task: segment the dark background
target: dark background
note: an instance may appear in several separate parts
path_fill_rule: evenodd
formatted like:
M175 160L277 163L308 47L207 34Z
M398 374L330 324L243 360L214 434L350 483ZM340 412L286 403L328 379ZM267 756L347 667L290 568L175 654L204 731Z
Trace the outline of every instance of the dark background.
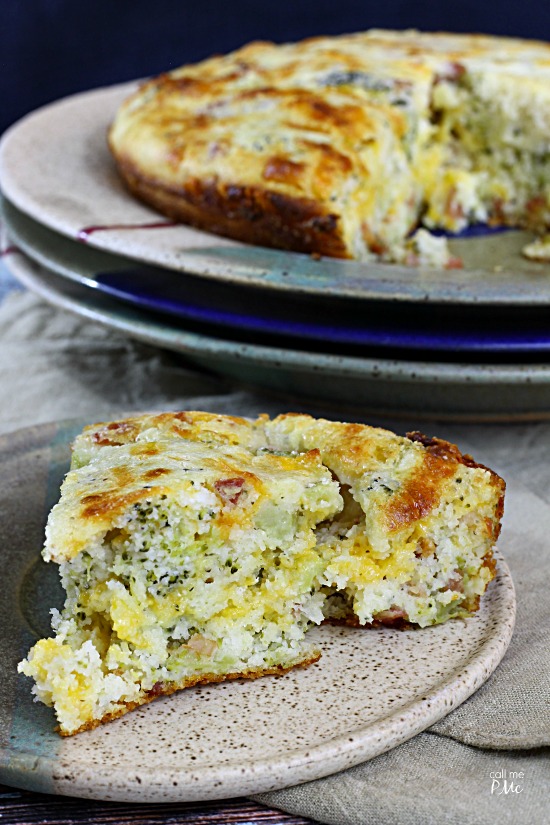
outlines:
M112 0L0 0L0 132L22 115L43 104L77 91L146 76L220 52L228 51L254 39L268 39L280 42L321 34L335 34L377 27L399 28L414 27L427 30L472 31L545 39L550 40L550 0L438 0L280 0Z

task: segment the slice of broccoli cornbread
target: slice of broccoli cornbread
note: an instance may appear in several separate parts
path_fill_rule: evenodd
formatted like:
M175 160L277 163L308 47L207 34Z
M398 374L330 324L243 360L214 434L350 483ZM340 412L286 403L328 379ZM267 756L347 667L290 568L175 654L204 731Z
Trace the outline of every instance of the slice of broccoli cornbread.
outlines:
M73 444L73 465L48 520L44 558L58 563L67 598L62 613L54 612L55 637L38 641L19 669L35 679L35 696L55 708L63 735L91 728L156 697L199 682L280 672L315 660L320 653L306 642L307 629L326 620L360 624L405 622L425 626L473 612L494 572L492 546L498 534L504 489L502 480L445 442L415 436L405 439L384 430L293 415L250 420L206 413L189 412L142 416L87 427Z

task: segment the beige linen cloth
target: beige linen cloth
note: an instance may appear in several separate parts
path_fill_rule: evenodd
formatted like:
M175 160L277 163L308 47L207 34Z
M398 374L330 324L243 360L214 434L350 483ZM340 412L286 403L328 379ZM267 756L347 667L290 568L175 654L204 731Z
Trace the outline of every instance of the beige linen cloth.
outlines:
M500 425L455 425L414 420L368 421L398 430L418 429L452 440L503 475L510 483L501 545L514 576L518 603L516 632L506 657L490 680L461 707L417 737L387 753L335 776L257 797L261 802L324 823L367 825L496 825L550 825L550 424ZM190 408L251 415L264 411L275 413L285 411L285 403L236 388L223 380L196 373L181 357L146 346L54 308L25 291L13 291L7 272L0 266L0 282L7 294L0 306L0 432L61 418L84 417L100 420L125 410ZM522 773L511 792L502 779L513 771Z

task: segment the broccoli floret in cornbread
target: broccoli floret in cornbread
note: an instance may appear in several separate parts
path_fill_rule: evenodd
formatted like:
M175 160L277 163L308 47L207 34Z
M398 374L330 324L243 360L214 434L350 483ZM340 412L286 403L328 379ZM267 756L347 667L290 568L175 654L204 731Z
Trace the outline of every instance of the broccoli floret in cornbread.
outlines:
M55 638L39 640L19 669L35 679L35 696L55 708L63 735L91 728L152 699L190 685L240 676L254 677L310 663L320 656L305 637L309 627L327 620L359 625L407 623L425 626L472 613L494 572L492 548L498 534L504 489L502 480L445 442L415 435L407 439L381 429L290 415L250 420L204 413L187 412L136 417L86 428L73 444L73 463L47 524L44 558L58 563L67 598L63 612L54 611Z

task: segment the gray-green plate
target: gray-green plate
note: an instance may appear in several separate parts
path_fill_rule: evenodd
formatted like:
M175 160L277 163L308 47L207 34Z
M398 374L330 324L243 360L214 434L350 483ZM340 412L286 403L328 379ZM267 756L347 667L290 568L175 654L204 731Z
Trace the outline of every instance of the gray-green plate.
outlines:
M19 209L50 228L70 238L84 237L90 246L168 268L242 284L270 287L279 290L329 296L350 296L360 300L432 301L443 303L505 305L550 303L550 265L526 261L521 255L521 249L530 236L520 231L456 240L451 243L454 252L464 258L465 270L417 270L395 265L369 264L331 259L315 260L310 256L245 245L185 226L167 226L162 217L130 196L121 183L106 144L107 129L122 101L135 89L135 83L88 92L54 103L28 116L5 133L0 144L0 186L8 199Z
M308 668L295 670L281 677L201 686L156 701L98 729L63 739L56 734L53 711L32 701L29 679L17 673L17 664L36 639L49 633L49 609L63 604L56 565L43 563L40 556L46 514L57 498L60 481L67 468L70 441L85 422L67 422L38 426L0 437L0 582L0 782L39 791L103 799L155 802L214 799L261 792L319 778L355 765L400 744L447 714L475 691L495 669L507 649L513 630L515 610L514 587L506 564L498 557L497 574L474 617L422 630L361 629L322 627L310 631L324 652L320 661Z

